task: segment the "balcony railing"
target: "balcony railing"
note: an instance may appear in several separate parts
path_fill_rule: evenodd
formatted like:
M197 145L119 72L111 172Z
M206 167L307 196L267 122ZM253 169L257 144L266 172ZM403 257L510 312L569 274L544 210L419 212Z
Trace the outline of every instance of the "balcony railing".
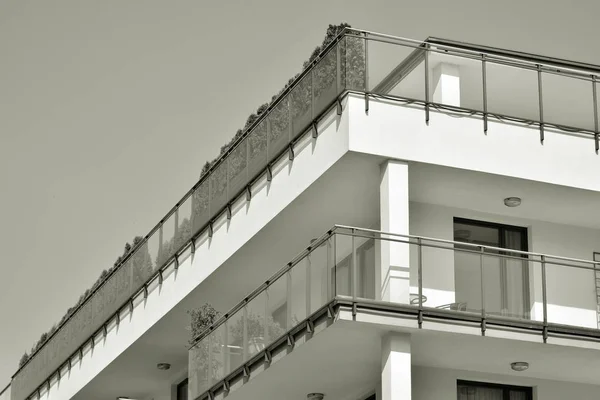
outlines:
M251 293L198 337L196 343L189 351L189 395L191 399L205 398L207 394L228 387L228 379L244 372L244 366L256 360L264 360L264 351L332 302L345 301L373 306L382 305L389 311L394 306L411 311L422 323L423 313L441 315L458 320L481 321L482 326L498 324L505 326L538 328L544 341L553 333L592 333L600 339L600 331L590 328L588 324L569 315L578 308L586 307L591 311L594 324L596 316L595 294L585 291L594 287L594 268L600 267L600 262L555 256L418 236L394 234L359 228L337 226L314 242L276 274ZM381 267L377 262L392 253L396 263L383 278L376 276ZM452 276L460 270L462 274L460 279ZM568 310L561 307L571 305Z
M198 235L206 231L212 234L212 222L224 213L230 213L231 204L243 195L250 200L252 183L265 173L270 180L272 162L287 154L293 159L293 143L310 128L317 135L317 121L349 91L364 93L367 110L369 97L383 97L423 107L427 121L431 110L448 111L482 118L485 131L489 118L515 123L538 126L543 142L545 129L553 128L594 140L598 152L598 116L597 85L600 67L570 63L520 54L506 54L492 49L460 44L446 44L433 40L422 42L353 29L337 37L269 107L192 188L68 318L12 377L12 400L19 400L34 396L66 367L95 336L105 331L110 321L118 320L118 313L166 267L174 262L178 263L177 255L191 244ZM460 65L461 71L461 107L432 101L435 91L432 78L434 66L441 62Z

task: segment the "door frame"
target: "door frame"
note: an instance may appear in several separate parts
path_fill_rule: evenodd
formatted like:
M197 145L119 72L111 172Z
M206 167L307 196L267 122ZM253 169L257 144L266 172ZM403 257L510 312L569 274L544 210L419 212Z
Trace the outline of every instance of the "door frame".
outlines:
M500 248L505 248L506 244L505 237L503 233L507 231L516 231L521 233L521 251L527 252L529 247L529 242L528 237L529 229L526 227L506 224L458 217L453 217L453 228L456 223L461 224L491 228L498 230L498 243ZM531 296L530 277L529 264L527 268L523 268L522 274L523 284L523 316L528 319L530 318L531 308ZM507 272L506 259L500 257L501 295L501 301L502 309L506 309L508 301L508 293ZM527 255L520 256L525 260L529 260Z

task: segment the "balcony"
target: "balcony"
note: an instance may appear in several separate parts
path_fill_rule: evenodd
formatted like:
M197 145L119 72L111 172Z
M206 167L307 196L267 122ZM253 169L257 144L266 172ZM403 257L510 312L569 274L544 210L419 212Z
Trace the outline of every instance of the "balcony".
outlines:
M390 100L418 111L427 122L434 113L465 115L480 121L482 130L486 132L493 123L514 124L535 129L541 141L560 136L576 138L584 151L598 149L597 67L503 52L496 49L474 48L460 44L431 39L423 43L364 31L353 31L341 36L325 50L214 165L211 169L173 208L70 316L65 322L13 377L12 399L36 398L50 383L63 379L73 360L80 358L84 348L94 347L95 338L105 337L107 328L118 322L122 311L131 308L135 297L147 291L152 282L162 281L165 270L179 265L181 254L189 250L201 234L212 236L215 221L223 216L231 217L233 203L242 198L252 201L252 185L262 177L272 178L274 164L283 158L295 159L294 146L301 136L309 132L318 137L318 123L329 110L343 111L341 100L350 92L365 94L365 108L369 108L369 101ZM453 296L439 294L434 287L424 286L421 299L423 310L454 302L446 301ZM540 315L546 314L548 323L552 323L553 308L538 300L532 307L530 321L540 322ZM237 357L246 360L252 351L239 345ZM475 306L470 302L461 315L474 314L481 305ZM319 302L315 300L304 313L305 319ZM235 363L234 358L225 368L230 371ZM267 339L276 334L276 330L263 335ZM285 329L290 328L292 321L285 320ZM303 315L296 313L299 321Z
M311 244L285 267L250 294L199 337L197 342L189 351L189 395L191 399L211 398L240 387L253 373L264 371L272 362L285 356L299 340L303 342L332 323L341 306L349 307L355 320L361 310L385 312L414 320L420 329L429 322L444 321L460 325L469 324L480 330L482 336L489 330L499 329L529 332L538 335L537 341L545 343L552 337L568 336L600 339L595 311L593 328L588 320L565 309L564 304L581 303L584 282L594 282L600 261L584 260L570 258L412 235L402 235L350 227L336 226ZM389 275L382 277L381 257L383 247L408 256L408 264L389 269ZM514 278L524 274L529 277L530 286L526 304L514 304L524 289L522 280ZM454 290L449 292L446 275L460 271L462 277ZM507 291L502 294L496 284L501 270L509 275ZM504 299L506 292L513 298Z

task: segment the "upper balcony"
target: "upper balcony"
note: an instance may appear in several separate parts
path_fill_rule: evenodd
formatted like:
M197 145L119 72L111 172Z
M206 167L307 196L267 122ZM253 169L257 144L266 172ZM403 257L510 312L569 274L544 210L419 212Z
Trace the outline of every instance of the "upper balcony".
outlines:
M535 146L541 140L549 150L547 162L564 150L581 174L558 174L555 183L572 185L583 189L600 190L591 167L597 160L594 150L598 151L598 120L597 81L600 71L598 67L432 39L419 42L364 31L352 30L340 36L272 103L268 109L229 149L196 184L106 278L14 376L11 387L11 399L40 398L55 383L65 378L74 363L81 361L86 351L94 348L123 317L134 309L134 299L148 296L148 290L165 280L167 272L177 268L195 250L199 237L212 237L217 221L231 219L235 204L242 199L252 202L257 190L255 185L272 181L278 161L298 158L298 146L307 146L301 139L308 134L315 140L331 123L331 115L355 110L359 105L373 118L379 118L389 103L403 106L402 112L391 111L399 120L383 119L374 123L379 127L389 128L404 123L414 127L414 120L433 124L434 116L442 118L468 117L470 126L489 133L501 126L507 128L503 138L490 140L501 140L517 154L532 145L532 132L535 136ZM413 159L405 154L386 154L391 149L382 130L370 137L361 118L367 118L363 112L348 129L343 151L350 150L426 163L438 163L420 156L423 149L411 149L413 141L407 139L405 148L418 155ZM438 141L430 141L428 145L437 148L454 139L447 134ZM522 176L523 169L507 167L517 177L536 180L536 176ZM348 93L364 95L364 102L348 101ZM469 166L440 162L439 164L464 168ZM425 293L431 305L436 297ZM454 133L464 139L460 126ZM402 135L416 135L407 129ZM517 125L522 131L508 130ZM486 162L475 157L471 162ZM519 140L526 144L519 150Z

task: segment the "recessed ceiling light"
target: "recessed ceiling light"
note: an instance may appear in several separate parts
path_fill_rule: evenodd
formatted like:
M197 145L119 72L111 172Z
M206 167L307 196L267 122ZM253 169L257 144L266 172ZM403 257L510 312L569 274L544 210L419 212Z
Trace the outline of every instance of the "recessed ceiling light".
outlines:
M157 363L157 368L160 370L169 370L171 366L169 363L159 363L158 365Z
M521 205L521 198L517 197L509 197L504 199L504 204L508 207L516 207L520 205Z
M117 400L135 400L135 399L125 396L121 396L117 397Z
M522 372L528 369L529 367L529 363L525 362L514 362L509 365L511 365L511 369L518 372Z

